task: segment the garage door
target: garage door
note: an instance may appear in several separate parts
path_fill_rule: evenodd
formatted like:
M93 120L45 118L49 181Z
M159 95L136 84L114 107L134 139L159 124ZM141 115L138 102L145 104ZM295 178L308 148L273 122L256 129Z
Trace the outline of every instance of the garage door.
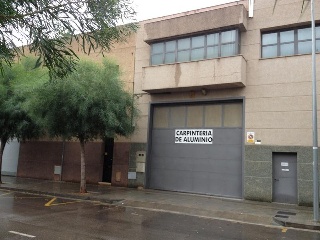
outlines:
M238 198L242 197L242 127L242 103L220 103L218 104L208 104L165 106L154 106L153 111L153 122L151 140L151 148L148 169L148 188L167 190L206 194Z

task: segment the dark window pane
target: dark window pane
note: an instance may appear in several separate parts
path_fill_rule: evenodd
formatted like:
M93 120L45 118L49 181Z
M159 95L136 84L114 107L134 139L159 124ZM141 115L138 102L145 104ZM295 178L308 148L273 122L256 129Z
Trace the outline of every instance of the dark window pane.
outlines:
M203 36L199 36L197 37L193 37L192 40L192 48L204 47L205 39L205 37Z
M262 45L277 44L277 33L271 33L267 34L263 34L262 37Z
M199 105L201 106L188 106L187 109L187 127L200 128L203 126L203 106Z
M299 29L298 32L298 40L307 40L312 38L312 33L311 28L307 28L303 29Z
M218 46L214 46L216 47L208 47L207 50L207 58L217 58L219 55L219 50Z
M168 41L170 42L166 42L165 47L166 45L166 52L171 52L175 51L176 45L176 41Z
M167 107L156 107L154 108L153 127L156 128L168 128L169 124L169 108Z
M308 28L303 28L294 30L286 31L279 32L280 38L280 43L275 42L276 40L277 33L273 33L267 34L262 35L262 58L274 57L278 55L281 56L288 56L296 54L310 54L312 51L312 40L311 42L312 34L312 30L309 26ZM316 29L316 51L319 52L320 50L320 26L317 26ZM277 54L277 48L280 48L280 52L281 53ZM275 45L273 46L263 47L266 45ZM294 35L297 34L297 36Z
M288 44L286 44L280 45L280 56L285 56L294 55L294 44L292 43Z
M182 106L179 106L175 107L171 107L170 110L171 115L170 116L170 127L174 128L179 127L185 127L186 113L186 107Z
M232 56L232 55L236 55L236 44L225 44L227 45L222 45L221 48L221 57Z
M177 61L180 62L190 61L189 54L190 56L189 52L190 54L190 50L185 50L187 51L182 51L178 52L178 54Z
M311 41L306 41L304 42L298 42L298 53L300 54L304 54L311 53L312 51L312 46Z
M163 62L163 54L156 54L158 55L153 55L151 60L151 64L154 65L162 64Z
M164 51L164 44L162 43L155 43L157 44L152 44L152 54L163 53Z
M277 55L277 47L276 45L274 46L267 46L262 48L262 58L269 58L276 57Z
M165 58L165 63L174 63L175 61L175 53L166 53Z
M222 127L222 105L220 104L218 105L206 105L205 108L205 127Z
M221 35L221 43L223 43L234 42L235 40L236 35L236 31L234 30L230 31L222 32Z
M204 59L204 48L200 48L198 49L193 49L191 52L191 60L199 60Z
M224 121L223 123L224 127L241 127L242 125L242 104L238 103L234 104L228 104L224 105Z
M280 43L290 42L294 41L294 31L292 30L290 31L280 32Z
M218 45L219 43L219 34L217 33L213 34L211 34L207 36L207 45Z
M185 38L187 39L182 39L178 40L178 50L180 50L189 49L190 47L190 38Z

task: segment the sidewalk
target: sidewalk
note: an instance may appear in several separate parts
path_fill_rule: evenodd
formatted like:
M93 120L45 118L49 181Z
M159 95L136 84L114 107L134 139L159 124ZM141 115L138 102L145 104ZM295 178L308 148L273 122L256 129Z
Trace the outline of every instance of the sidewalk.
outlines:
M271 203L264 203L252 201L220 198L209 196L163 191L151 190L140 190L129 188L123 188L108 186L87 184L88 194L79 194L79 183L56 182L52 181L2 176L3 184L0 184L0 189L5 190L10 190L29 193L76 199L98 201L111 204L150 210L176 213L202 217L218 219L255 224L279 226L279 224L283 226L317 230L320 230L320 224L313 222L313 209L308 207Z

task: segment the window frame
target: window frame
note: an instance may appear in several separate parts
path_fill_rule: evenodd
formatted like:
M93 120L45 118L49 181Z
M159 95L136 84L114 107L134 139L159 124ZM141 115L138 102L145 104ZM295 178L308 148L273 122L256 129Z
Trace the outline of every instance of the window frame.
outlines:
M184 103L166 103L162 104L156 103L153 107L152 118L151 123L153 129L163 129L171 130L180 128L191 129L204 128L218 129L243 128L244 122L244 107L243 102L240 101L236 100L209 102L205 101ZM201 111L200 115L199 122L192 126L193 121L192 117L196 115L189 114L192 107L198 107ZM156 118L156 112L161 109L165 109L166 114L160 115L163 117L159 122ZM214 120L219 120L216 122L208 122L207 119L211 119L212 114L218 117ZM230 112L228 111L227 107L234 107L239 108ZM218 107L211 113L209 109L213 106ZM229 120L234 119L239 120L234 122L233 122ZM176 110L181 111L180 114ZM241 110L238 113L237 110ZM233 113L236 113L235 117ZM232 113L231 115L228 114Z
M159 65L179 63L205 60L218 58L235 56L240 54L240 30L236 28L231 28L233 29L228 29L220 31L210 32L205 34L188 36L187 37L171 39L164 41L150 43L151 50L150 51L150 66L155 66ZM163 45L162 59L161 63L153 63L153 57L157 55L159 56L162 53L153 54L153 45L160 43L164 44ZM222 43L221 34L229 31L235 31L235 40L230 42L226 42ZM225 56L221 56L222 52L222 46L228 45L233 43L235 47L234 54ZM189 39L190 43L189 48L178 50L178 40ZM201 37L204 36L204 45L200 47L193 47L192 44L193 39L197 37ZM203 48L204 53L203 54L203 58L192 60L192 51ZM208 44L208 36L212 34L219 34L218 44ZM218 57L208 57L208 47L218 47ZM178 52L188 51L188 59L186 60L178 61ZM167 51L165 43L175 41L175 51ZM173 62L166 62L166 55L174 53L175 58Z
M299 27L282 29L271 31L261 32L261 52L260 57L263 59L292 56L296 55L311 54L311 52L309 53L303 53L299 52L299 43L307 42L311 42L312 41L312 37L307 39L299 40L298 35L298 31L304 29L311 29L311 27L309 26L303 26ZM286 32L289 31L294 31L294 37L293 41L283 42L281 42L280 36L282 32ZM270 47L272 46L276 46L276 52L277 52L276 56L266 57L263 56L263 48L266 47ZM276 43L268 44L263 44L263 36L269 34L274 34L272 33L277 34L277 39ZM281 55L281 46L289 44L292 44L292 42L294 46L293 50L294 50L293 54L287 55ZM320 41L320 36L316 37L316 41ZM316 25L316 28L320 28L320 25Z

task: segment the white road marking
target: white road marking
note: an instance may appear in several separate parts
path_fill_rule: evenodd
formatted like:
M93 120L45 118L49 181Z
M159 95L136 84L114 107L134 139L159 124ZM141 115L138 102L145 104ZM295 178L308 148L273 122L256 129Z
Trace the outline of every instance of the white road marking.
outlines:
M31 238L35 238L36 236L26 234L14 231L9 231L10 233L22 236Z
M0 196L3 196L8 195L14 193L12 192L8 192L6 193L0 194Z

